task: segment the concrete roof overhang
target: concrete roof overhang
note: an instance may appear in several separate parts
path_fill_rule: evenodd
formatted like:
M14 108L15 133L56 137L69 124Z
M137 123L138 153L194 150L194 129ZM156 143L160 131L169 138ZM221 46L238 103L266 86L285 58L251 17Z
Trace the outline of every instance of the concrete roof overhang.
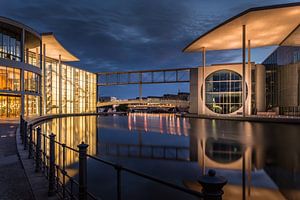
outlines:
M65 62L74 61L79 61L79 59L63 47L59 41L56 38L53 33L43 33L42 36L42 43L45 44L46 48L46 56L55 59L59 60L59 56L61 56L61 61Z
M246 40L251 40L251 48L267 46L275 46L279 45L286 46L300 46L300 2L296 3L284 4L270 6L251 8L227 20L199 37L183 49L184 52L193 52L202 51L204 48L208 51L213 50L229 50L242 48L242 33L243 25L246 25Z

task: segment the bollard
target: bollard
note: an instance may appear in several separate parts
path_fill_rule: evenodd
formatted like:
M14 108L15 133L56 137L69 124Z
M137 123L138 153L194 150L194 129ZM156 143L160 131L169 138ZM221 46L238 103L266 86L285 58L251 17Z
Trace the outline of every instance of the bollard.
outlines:
M55 136L52 132L49 137L50 137L49 146L50 149L49 150L50 153L49 158L50 156L49 161L50 161L49 164L49 181L48 196L53 196L55 193Z
M88 145L83 142L77 146L79 149L79 199L82 200L86 200L87 198L87 149Z
M32 149L33 143L32 145L33 141L32 143L33 128L32 124L30 124L29 127L29 136L28 151L28 158L30 159L32 156Z
M223 187L227 182L227 181L224 177L220 176L216 176L216 172L213 170L209 170L207 175L202 176L198 181L202 186L203 187L202 192L204 196L203 200L222 200L222 196L224 193L222 189Z
M28 149L27 148L28 137L27 130L27 121L24 121L24 125L23 132L24 132L23 137L24 143L23 141L24 146L24 150Z
M40 170L40 165L42 157L41 156L41 129L39 126L36 130L37 134L36 152L35 168L35 172L39 172Z

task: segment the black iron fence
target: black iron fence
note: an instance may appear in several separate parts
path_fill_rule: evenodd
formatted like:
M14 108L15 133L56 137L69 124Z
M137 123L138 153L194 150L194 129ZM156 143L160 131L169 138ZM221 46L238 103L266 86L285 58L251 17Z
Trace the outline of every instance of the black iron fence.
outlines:
M203 188L201 192L189 189L157 178L128 168L123 166L100 158L92 155L87 154L88 144L82 143L77 145L78 149L71 148L65 144L55 140L55 134L52 133L49 135L42 133L39 123L30 123L30 124L21 117L20 120L20 136L24 146L24 150L28 150L28 158L34 159L35 167L35 172L42 172L48 180L48 196L56 195L62 199L77 199L81 200L94 199L100 199L92 194L87 188L87 158L100 162L112 167L116 173L117 190L116 192L118 200L122 200L122 188L121 184L122 180L122 172L126 172L136 176L141 177L154 182L196 197L200 199L221 200L223 194L222 187L226 184L227 180L220 181L220 177L215 177L215 171L206 176L204 176L201 182ZM69 150L78 155L78 161L79 165L78 170L78 180L67 173L66 166L66 151ZM63 155L61 157L56 155Z

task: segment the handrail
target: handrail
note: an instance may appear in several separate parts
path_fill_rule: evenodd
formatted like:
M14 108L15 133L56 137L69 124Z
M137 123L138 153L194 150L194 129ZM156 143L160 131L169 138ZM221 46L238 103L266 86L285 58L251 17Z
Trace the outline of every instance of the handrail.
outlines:
M35 159L37 173L41 168L49 181L49 194L58 193L65 200L67 193L71 199L76 199L74 192L74 185L78 186L78 199L86 199L89 197L93 199L98 199L86 189L87 179L87 158L89 158L113 167L116 171L117 175L117 199L121 200L121 172L124 171L129 173L149 180L171 188L199 198L222 199L222 190L223 184L216 186L215 192L212 192L211 184L214 184L213 181L209 184L204 184L202 193L175 184L152 176L123 166L86 153L88 145L83 143L78 145L78 150L60 142L55 140L55 136L52 132L50 136L41 132L41 128L39 126L42 122L56 118L78 116L97 115L101 115L101 113L87 113L83 114L66 114L47 116L33 120L28 123L21 117L20 135L24 142L24 149L26 143L28 143L29 157ZM65 165L65 159L66 148L74 152L78 153L79 163L79 181L77 181L66 172ZM61 165L56 163L55 154L56 149L60 152L62 147L62 154L63 153L62 159L63 164ZM67 186L65 178L67 178L69 182ZM54 146L58 144L58 148ZM215 172L211 174L214 176ZM226 184L227 180L223 183Z
M202 193L182 187L177 185L160 179L135 170L129 169L131 168L124 167L115 163L110 162L95 156L90 155L86 155L89 157L93 159L111 166L120 170L123 170L135 175L139 176L143 178L148 179L153 181L164 185L170 187L174 189L180 190L189 194L199 197L203 198L204 196Z

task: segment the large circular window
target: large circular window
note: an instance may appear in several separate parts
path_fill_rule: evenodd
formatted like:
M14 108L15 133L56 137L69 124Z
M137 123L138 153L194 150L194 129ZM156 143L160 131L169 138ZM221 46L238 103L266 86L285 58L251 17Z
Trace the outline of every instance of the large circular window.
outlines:
M206 85L205 89L206 105L210 110L216 113L223 114L227 114L232 113L236 111L242 107L242 77L238 73L228 70L221 70L213 73L208 76L205 81Z

